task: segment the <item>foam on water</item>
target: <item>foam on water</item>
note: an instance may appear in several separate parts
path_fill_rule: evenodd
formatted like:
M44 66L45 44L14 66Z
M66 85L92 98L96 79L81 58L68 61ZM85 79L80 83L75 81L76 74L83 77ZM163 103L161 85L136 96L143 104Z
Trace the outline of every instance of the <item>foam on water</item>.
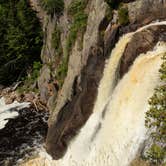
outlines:
M31 104L27 102L19 103L16 101L11 104L5 104L5 100L4 98L0 98L0 129L4 128L10 118L11 119L17 117L19 115L17 111L15 110L19 110L24 108L28 108L30 105Z

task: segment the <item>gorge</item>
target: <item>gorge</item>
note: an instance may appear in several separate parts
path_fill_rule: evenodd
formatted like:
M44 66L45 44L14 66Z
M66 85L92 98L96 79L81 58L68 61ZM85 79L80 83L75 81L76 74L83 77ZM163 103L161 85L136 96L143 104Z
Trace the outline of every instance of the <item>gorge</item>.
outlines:
M48 117L48 113L38 110L38 105L32 99L32 115L25 112L25 117L31 117L26 130L30 131L35 127L32 143L25 145L32 147L34 154L27 152L27 156L21 155L20 161L16 156L17 162L13 164L24 166L35 166L39 165L58 166L148 166L155 164L159 166L164 166L165 162L165 153L162 162L154 163L147 160L147 150L152 142L151 129L145 127L146 113L150 107L148 101L150 97L154 94L156 87L165 84L160 78L159 71L163 62L162 58L166 53L166 0L128 0L114 2L114 1L95 0L82 2L78 0L68 0L64 1L64 9L58 15L57 13L51 14L41 5L39 0L30 0L30 4L33 10L37 11L37 16L40 20L43 31L43 45L41 53L42 66L36 83L39 90L39 101L49 109L48 131L46 121ZM0 111L0 135L4 133L5 126L18 116L22 116L20 111L12 111L18 107L13 104L6 105L1 98ZM5 109L10 110L12 117L5 117ZM1 156L5 151L0 150L0 158L7 166L13 163L4 162ZM116 3L110 11L110 3ZM0 147L4 147L4 142L0 140ZM72 32L77 33L76 37L71 37ZM74 1L76 5L84 3L83 6L74 6ZM33 109L38 111L33 114ZM27 139L32 137L27 134ZM86 14L87 15L86 22L84 19ZM72 11L77 13L72 15ZM9 118L8 122L3 122ZM165 148L165 143L161 145ZM22 150L26 152L26 147ZM15 151L13 155L18 155Z

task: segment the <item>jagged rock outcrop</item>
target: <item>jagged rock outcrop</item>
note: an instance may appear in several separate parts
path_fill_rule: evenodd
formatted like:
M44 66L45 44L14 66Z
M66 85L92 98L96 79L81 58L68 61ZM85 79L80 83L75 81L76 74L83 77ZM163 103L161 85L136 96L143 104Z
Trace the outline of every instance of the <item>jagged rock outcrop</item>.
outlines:
M128 44L124 52L121 60L120 69L120 75L121 77L127 72L129 68L132 64L137 56L141 54L141 53L145 53L150 50L152 50L157 43L157 42L161 41L165 41L166 31L166 26L164 25L160 25L162 26L154 26L138 33L134 35L134 36L132 39Z

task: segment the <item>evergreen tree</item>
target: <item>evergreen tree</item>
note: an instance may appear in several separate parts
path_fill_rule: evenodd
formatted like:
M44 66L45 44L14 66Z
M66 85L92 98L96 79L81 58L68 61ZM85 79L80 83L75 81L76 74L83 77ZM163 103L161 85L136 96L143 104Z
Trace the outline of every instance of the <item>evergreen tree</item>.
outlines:
M21 76L25 76L26 72L26 69L32 66L34 61L40 61L40 54L42 43L42 31L38 20L36 17L36 13L30 8L28 0L0 0L0 84L7 85L11 84L15 81Z
M166 53L163 57L163 65L162 63L161 68L159 71L161 75L161 80L162 84L158 87L155 90L154 95L150 98L149 102L150 108L147 112L146 115L146 119L145 123L147 127L151 129L151 134L153 142L148 152L148 159L157 165L163 162L163 161L166 157Z

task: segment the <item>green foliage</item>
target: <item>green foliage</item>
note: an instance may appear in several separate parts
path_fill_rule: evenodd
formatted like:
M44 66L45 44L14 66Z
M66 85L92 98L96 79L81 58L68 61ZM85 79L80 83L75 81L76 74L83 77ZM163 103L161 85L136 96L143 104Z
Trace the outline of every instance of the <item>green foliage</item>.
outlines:
M86 29L88 15L83 12L80 12L74 15L74 17L73 22L70 28L70 32L69 32L66 44L66 49L68 53L71 51L72 46L73 46L78 35L78 34L83 35Z
M60 39L61 35L61 33L60 29L56 24L54 31L52 35L52 45L55 49L55 54L59 56L59 58L63 58L61 60L61 62L58 67L57 69L58 69L57 73L56 74L56 79L57 79L60 86L62 86L64 78L65 78L67 71L68 59L67 59L64 57L60 57L60 56L62 53L62 48Z
M32 80L36 80L38 78L39 74L39 72L42 66L41 62L37 61L39 62L35 61L33 64L32 73L31 74L31 78Z
M86 0L73 0L69 6L68 10L68 14L72 16L73 16L79 13L79 12L83 12L86 7L88 1Z
M105 1L109 6L110 10L107 9L106 14L106 16L110 19L112 18L112 14L111 14L113 9L118 9L119 22L121 25L125 25L129 23L128 9L127 8L123 6L122 0L105 0ZM111 17L108 17L109 16Z
M39 77L41 66L42 68L42 65L40 61L36 61L33 63L33 67L29 69L31 70L28 71L28 75L24 78L22 78L23 84L23 85L18 88L18 92L23 93L23 92L34 91L36 92L37 90L36 86L32 85L35 84L36 84L37 78Z
M111 20L113 16L112 11L113 11L112 7L108 6L108 8L106 10L106 15L105 13L107 21L110 21Z
M84 10L86 7L88 1L86 0L73 0L69 6L68 11L68 13L71 17L72 21L66 41L66 44L65 53L60 65L59 64L58 70L56 76L58 78L55 78L59 81L60 87L63 83L63 81L67 73L68 67L68 60L69 54L73 46L78 35L81 37L82 40L83 36L83 35L86 29L87 21L88 16L87 15L84 11ZM58 39L57 41L59 41L58 32L56 32L56 34L54 38ZM59 42L54 42L57 43Z
M62 12L64 8L64 1L62 0L40 0L40 2L42 6L44 9L45 11L46 9L47 13L53 15L55 12L55 14L59 14L62 13Z
M24 0L7 0L0 2L0 25L1 23L0 30L0 84L7 85L12 83L22 76L25 76L27 67L32 66L34 61L40 61L40 54L42 43L42 30L39 23L38 19L36 18L36 14L30 7L28 1Z
M160 146L156 144L153 144L147 153L148 158L152 160L153 163L158 164L162 162L166 154L166 151Z
M155 89L154 95L150 98L149 103L150 107L146 114L146 118L145 123L146 127L152 129L151 135L153 140L153 144L150 149L148 153L149 153L148 158L151 161L157 164L162 162L163 160L166 156L166 145L165 147L166 139L166 53L163 57L163 64L161 65L161 69L158 71L161 73L161 77L162 85L161 85Z
M84 33L86 29L87 24L87 20L88 16L84 11L84 10L86 6L88 1L86 0L73 0L69 6L68 11L69 14L73 17L73 21L71 26L69 32L66 44L66 50L68 54L71 50L72 46L73 46L78 35L79 33L82 36Z
M119 22L121 25L125 25L129 23L128 9L124 7L120 7L118 10Z

